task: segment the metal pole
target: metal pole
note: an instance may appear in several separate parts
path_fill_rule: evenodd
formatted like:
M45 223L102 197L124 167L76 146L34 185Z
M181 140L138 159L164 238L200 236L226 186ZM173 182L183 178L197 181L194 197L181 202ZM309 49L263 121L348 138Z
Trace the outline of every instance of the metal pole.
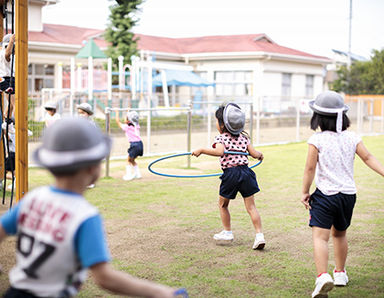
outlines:
M107 107L105 110L105 117L106 115L105 122L105 127L106 133L109 137L110 133L110 109ZM105 176L108 177L109 177L110 163L110 156L108 153L108 156L106 158L106 172Z
M252 145L253 143L253 109L254 111L253 107L253 103L251 103L250 106L250 139Z
M207 122L207 146L210 147L211 137L211 123L212 119L211 114L211 103L208 103L207 108L208 113Z
M191 136L192 118L192 104L190 101L190 108L188 112L187 113L187 152L191 152ZM187 158L187 167L190 168L191 166L191 155L188 155Z
M261 106L260 102L261 100L261 96L258 96L256 100L257 100L257 105L256 122L256 143L257 145L260 144L260 110Z
M299 142L300 140L300 102L298 97L296 100L296 142Z

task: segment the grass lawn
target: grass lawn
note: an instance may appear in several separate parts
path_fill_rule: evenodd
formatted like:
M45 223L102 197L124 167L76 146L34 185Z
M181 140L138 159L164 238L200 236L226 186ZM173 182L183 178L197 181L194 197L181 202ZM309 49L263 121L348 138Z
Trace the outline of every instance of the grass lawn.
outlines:
M307 143L300 143L256 148L264 153L265 161L255 169L261 190L256 196L256 205L261 215L267 245L263 251L251 250L255 233L240 196L230 204L235 241L228 245L217 245L211 237L222 229L217 204L219 177L186 179L168 178L152 175L145 168L154 158L140 158L138 161L143 173L143 179L126 182L121 179L125 166L124 162L111 162L111 178L100 178L96 188L86 191L86 198L100 210L105 222L107 236L114 267L139 277L148 279L175 287L186 287L191 297L309 297L313 289L316 275L312 254L311 230L308 226L308 213L300 202L302 177L307 151ZM348 231L349 251L347 266L350 282L347 287L333 289L329 297L384 297L384 179L368 168L356 156L355 169L355 179L358 189L358 197L351 226ZM170 159L156 165L157 169L169 173L210 173L219 171L218 158L203 156L197 159L192 157L192 170L185 170L185 157ZM7 239L1 248L0 263L6 273L14 263L14 239ZM366 147L384 164L384 135L363 138ZM53 182L52 178L42 169L30 169L30 188ZM79 297L109 297L114 296L99 290L90 277L85 284ZM0 277L0 293L8 287L8 275L3 273ZM332 246L330 241L330 253L329 272L334 268Z

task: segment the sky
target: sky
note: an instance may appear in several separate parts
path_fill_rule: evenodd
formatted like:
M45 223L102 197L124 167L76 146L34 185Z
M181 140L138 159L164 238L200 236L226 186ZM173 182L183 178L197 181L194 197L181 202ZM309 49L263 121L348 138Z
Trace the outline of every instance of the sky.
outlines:
M137 14L139 21L133 32L149 35L168 37L195 37L213 35L255 34L264 33L270 37L273 41L281 45L317 55L332 57L332 49L348 51L349 43L349 26L350 0L199 0L145 0ZM351 52L368 58L372 55L372 49L380 50L384 48L384 0L352 0L351 45ZM105 29L108 22L109 7L117 2L110 0L60 0L59 4L43 7L43 23L70 25L90 28Z

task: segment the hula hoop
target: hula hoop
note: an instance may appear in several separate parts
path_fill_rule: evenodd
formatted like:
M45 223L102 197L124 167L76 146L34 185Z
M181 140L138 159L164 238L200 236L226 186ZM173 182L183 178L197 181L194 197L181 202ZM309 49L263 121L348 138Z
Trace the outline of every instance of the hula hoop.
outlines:
M191 155L191 152L186 152L188 153L183 153L171 155L159 158L153 161L148 165L148 169L151 173L162 176L166 177L181 178L196 178L213 177L222 175L222 173L207 174L201 175L181 175L167 174L161 173L156 171L151 168L154 164L166 159L182 156L189 155ZM231 151L225 151L224 154L234 154L245 155L249 155L248 153ZM260 161L253 165L248 168L252 169L261 164L261 159Z

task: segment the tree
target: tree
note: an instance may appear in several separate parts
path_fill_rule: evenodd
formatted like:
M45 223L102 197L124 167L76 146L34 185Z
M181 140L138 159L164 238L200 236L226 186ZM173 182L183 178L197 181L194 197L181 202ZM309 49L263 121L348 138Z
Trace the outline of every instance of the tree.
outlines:
M116 3L110 7L111 13L109 17L109 22L104 36L106 41L110 43L107 50L107 55L112 58L114 65L118 65L118 57L123 55L125 63L129 63L132 55L137 55L138 52L137 47L137 38L134 37L134 33L130 32L130 31L138 21L138 18L134 15L139 9L138 7L144 0L115 0Z
M332 89L338 92L343 92L349 94L384 94L384 50L379 51L374 49L372 60L363 62L359 61L353 63L349 69L345 66L340 67L337 72L339 78L333 82Z

